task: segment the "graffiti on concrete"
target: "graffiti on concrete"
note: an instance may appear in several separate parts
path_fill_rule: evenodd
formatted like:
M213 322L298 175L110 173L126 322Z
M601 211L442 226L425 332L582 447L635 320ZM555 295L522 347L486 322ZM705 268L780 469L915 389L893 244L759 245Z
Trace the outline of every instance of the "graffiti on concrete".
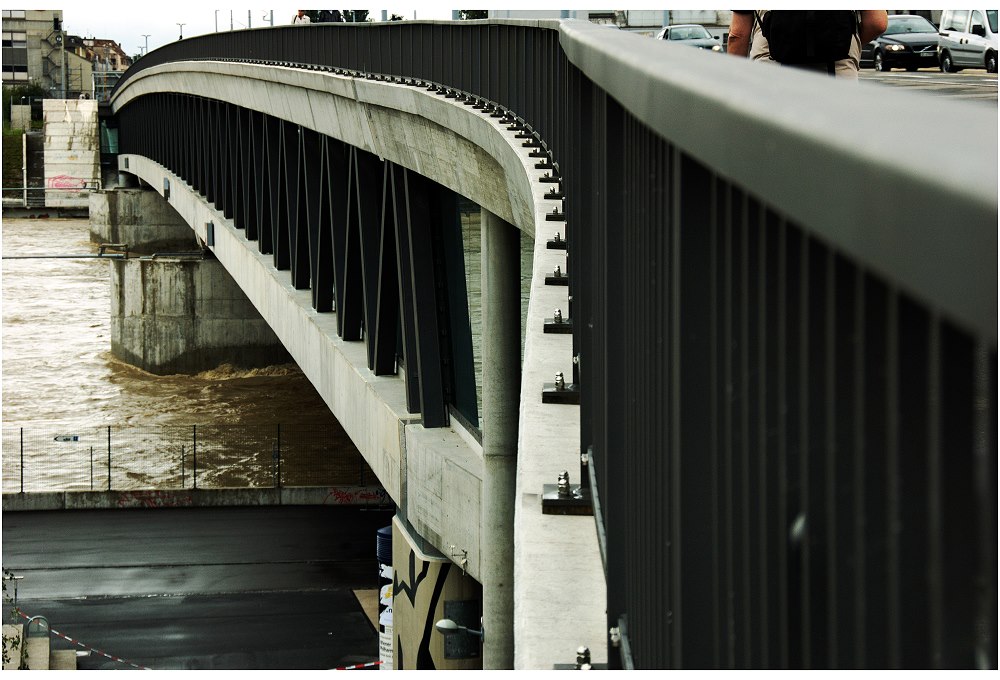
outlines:
M46 180L46 187L52 189L68 189L73 190L86 189L88 186L88 181L83 179L74 177L67 175L60 175L51 177Z
M119 492L117 503L118 508L166 508L189 507L193 505L192 497L188 495L181 495L174 493L152 490Z
M390 498L384 488L368 487L331 487L323 504L350 505L384 504L390 502Z

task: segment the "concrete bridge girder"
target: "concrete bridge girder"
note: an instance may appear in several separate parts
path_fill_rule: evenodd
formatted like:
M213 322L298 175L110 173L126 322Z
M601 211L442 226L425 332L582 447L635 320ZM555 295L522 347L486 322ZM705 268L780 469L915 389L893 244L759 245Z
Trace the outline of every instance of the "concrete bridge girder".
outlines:
M223 100L296 123L366 150L423 175L467 197L534 238L534 259L520 387L513 552L514 570L514 668L551 669L554 663L572 662L579 645L590 647L595 664L606 660L605 583L592 517L542 515L541 492L564 469L579 484L579 407L542 403L542 389L558 372L572 376L572 336L544 334L544 320L555 308L568 309L566 287L547 286L544 279L558 266L566 269L566 252L545 247L566 225L545 220L553 204L543 198L549 186L537 181L542 174L514 134L483 113L412 87L287 68L212 62L192 62L150 68L134 79L112 104L117 108L142 95L169 92ZM270 256L260 254L230 221L174 174L145 157L121 156L120 164L162 194L163 178L171 179L170 203L204 241L208 222L215 223L213 251L267 321L333 411L393 499L404 508L408 523L434 547L480 581L487 566L482 564L484 452L453 420L451 429L424 429L418 415L407 412L403 383L398 376L375 376L368 368L364 344L339 339L335 314L321 314L312 309L310 291L294 289L286 272L275 270Z
M535 232L529 175L534 172L532 159L512 154L500 128L484 116L469 116L467 110L435 95L409 86L363 80L323 72L223 62L187 62L154 67L140 73L112 104L116 109L143 95L162 92L180 93L224 101L286 120L365 150L422 175L466 197L532 236Z

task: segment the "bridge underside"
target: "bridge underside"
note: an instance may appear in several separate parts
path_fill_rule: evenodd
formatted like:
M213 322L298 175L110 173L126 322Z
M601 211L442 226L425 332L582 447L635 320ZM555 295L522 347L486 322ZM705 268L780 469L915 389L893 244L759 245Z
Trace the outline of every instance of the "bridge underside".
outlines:
M317 388L399 507L397 518L422 552L450 560L484 585L484 624L497 632L509 627L505 666L512 666L515 639L548 637L552 644L519 646L518 667L551 668L554 658L570 660L581 643L593 649L595 663L604 660L603 576L591 517L543 517L539 494L564 469L579 470L579 415L574 405L542 403L542 388L558 372L573 375L570 336L544 333L544 317L557 308L569 310L566 287L546 285L544 276L565 265L565 252L545 247L563 225L545 218L552 204L543 198L551 185L537 181L547 174L504 123L481 112L404 88L391 100L367 83L367 102L348 105L328 75L324 94L341 115L326 116L325 131L205 94L218 88L239 102L229 75L213 74L217 81L181 92L154 90L181 86L165 73L157 87L145 78L118 112L121 143L120 170L135 175L164 196L233 276ZM522 372L509 365L492 373L514 383L512 398L479 414L458 206L460 191L483 207L484 336L514 335L505 345L521 350L520 323L490 326L488 309L510 293L489 292L489 233L515 235L515 226L536 241ZM573 627L547 626L546 603L560 599L565 581L587 583L590 596L576 601ZM502 379L487 377L490 352L484 339L484 403ZM563 563L560 555L591 543L586 563ZM513 569L554 571L552 579L514 579ZM515 511L520 515L517 539L514 535ZM264 101L282 102L273 92Z

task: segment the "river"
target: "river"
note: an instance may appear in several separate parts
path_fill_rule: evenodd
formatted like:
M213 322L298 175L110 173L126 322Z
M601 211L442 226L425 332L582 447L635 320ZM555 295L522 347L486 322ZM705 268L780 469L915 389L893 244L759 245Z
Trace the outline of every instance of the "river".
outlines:
M4 434L4 490L10 490L22 427L25 439L50 442L61 435L103 441L105 429L161 432L203 426L227 427L231 433L283 426L287 434L303 426L324 431L333 448L354 448L323 401L296 364L282 364L254 370L238 370L226 365L195 375L156 376L117 360L110 351L110 263L104 259L4 259L2 265L2 419ZM90 243L87 219L3 219L0 247L5 257L97 254L97 245ZM71 488L86 476L86 464L76 463L69 467L61 453L34 460L31 480L45 488ZM78 445L68 442L58 452L67 451ZM158 466L152 465L148 471L151 476Z
M282 364L251 370L238 370L226 364L195 375L154 375L115 359L110 350L110 262L95 258L52 257L97 254L97 245L90 242L87 219L4 219L2 223L2 363L3 487L5 491L190 487L195 484L223 486L306 485L372 483L375 477L315 389L295 364ZM467 276L478 397L482 392L479 291L479 214L466 209L461 218L468 267ZM526 312L533 247L526 238L522 242L522 323Z

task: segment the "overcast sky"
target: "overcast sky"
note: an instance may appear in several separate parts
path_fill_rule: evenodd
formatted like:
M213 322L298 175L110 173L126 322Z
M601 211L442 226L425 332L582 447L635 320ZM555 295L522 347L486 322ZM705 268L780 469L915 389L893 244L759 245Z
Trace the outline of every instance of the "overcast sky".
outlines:
M142 0L126 3L114 1L102 2L95 0L63 0L53 4L63 9L64 28L67 32L84 37L108 38L117 41L128 55L138 54L146 44L145 34L149 34L148 45L150 51L178 39L181 30L186 38L212 32L230 30L231 20L233 29L243 29L249 25L254 28L270 25L272 14L274 25L290 24L298 8L290 5L273 6L269 9L210 9L205 2L197 3L186 0ZM452 19L450 5L429 4L420 4L416 9L388 9L389 14L397 13L411 20L415 15L419 19ZM381 20L381 10L368 9L373 20Z
M81 36L116 40L129 56L138 54L147 43L150 51L178 39L181 31L185 37L230 30L231 21L234 29L269 26L273 15L273 25L289 25L298 8L291 5L273 6L269 9L218 9L209 7L207 2L195 2L191 0L134 0L130 2L90 0L57 0L45 6L62 7L66 32ZM535 0L482 1L456 3L435 1L415 3L409 6L387 9L388 14L398 14L406 18L450 20L454 6L477 9L543 9L550 6L554 9L595 8L601 3L567 2L563 5L541 5ZM652 0L632 0L627 7L631 9L660 9L663 3ZM704 0L687 1L684 8L709 7ZM382 9L369 9L369 15L376 21L381 20Z

